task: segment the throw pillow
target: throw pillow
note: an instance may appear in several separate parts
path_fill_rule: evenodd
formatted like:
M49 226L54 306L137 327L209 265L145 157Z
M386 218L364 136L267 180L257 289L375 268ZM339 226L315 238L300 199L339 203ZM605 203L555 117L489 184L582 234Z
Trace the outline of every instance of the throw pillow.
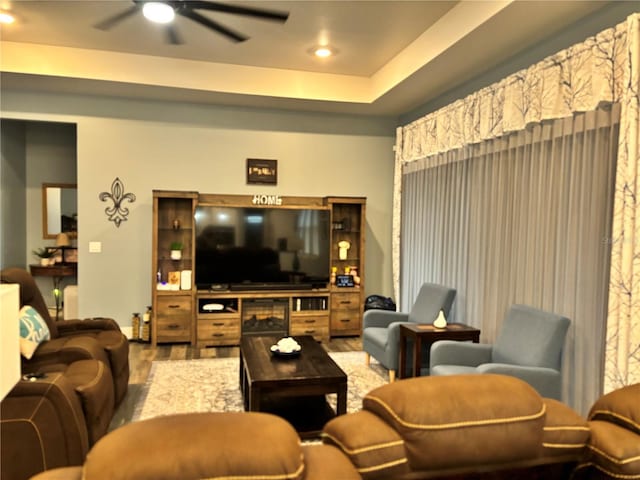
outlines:
M50 333L47 325L45 321L37 311L31 306L26 305L19 311L20 333L20 347L21 353L26 359L31 359L37 347L42 342L50 339Z

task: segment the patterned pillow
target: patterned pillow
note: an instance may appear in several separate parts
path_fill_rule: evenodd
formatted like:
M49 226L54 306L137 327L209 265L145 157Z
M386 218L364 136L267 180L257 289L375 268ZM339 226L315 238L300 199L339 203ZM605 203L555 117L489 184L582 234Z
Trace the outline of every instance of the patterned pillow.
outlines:
M37 347L42 342L50 339L50 333L47 324L38 312L31 306L26 305L19 311L20 333L20 347L21 353L26 359L31 359Z

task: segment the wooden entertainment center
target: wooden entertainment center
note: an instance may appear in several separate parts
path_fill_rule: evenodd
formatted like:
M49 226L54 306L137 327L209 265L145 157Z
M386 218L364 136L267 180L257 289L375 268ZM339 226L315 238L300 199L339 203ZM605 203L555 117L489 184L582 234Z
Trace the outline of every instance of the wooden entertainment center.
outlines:
M330 337L360 335L364 300L364 243L366 198L360 197L282 197L275 195L226 195L206 194L190 191L169 191L153 190L152 297L151 337L153 345L160 343L188 342L199 347L239 345L242 334L313 335L318 341L328 341ZM237 289L230 285L212 285L208 288L196 288L196 210L199 206L327 210L330 217L329 248L329 265L339 275L344 275L347 269L355 269L358 275L347 278L356 281L354 286L337 286L333 280L326 284L310 285L264 286L253 289L251 285ZM170 248L177 243L182 245L181 257L176 259ZM340 249L341 242L348 242L349 250Z

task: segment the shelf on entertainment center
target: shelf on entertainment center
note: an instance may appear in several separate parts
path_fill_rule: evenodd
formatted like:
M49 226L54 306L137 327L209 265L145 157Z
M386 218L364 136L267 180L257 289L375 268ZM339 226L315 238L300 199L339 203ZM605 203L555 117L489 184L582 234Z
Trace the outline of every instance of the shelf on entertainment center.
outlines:
M329 197L328 202L332 210L331 249L331 267L336 269L338 275L345 274L346 267L355 268L360 279L360 287L343 287L331 286L330 330L332 336L341 336L360 335L361 331L364 300L364 238L363 234L366 230L365 215L366 202L365 198L341 197ZM339 242L347 241L349 245L347 252L340 252ZM340 253L345 254L347 258L341 260Z
M243 319L248 320L246 312L254 312L258 317L263 316L269 320L271 310L282 312L282 321L288 330L282 330L281 335L311 335L319 341L329 341L329 322L330 292L328 288L311 290L256 290L250 291L212 290L198 290L196 295L198 344L200 348L225 345L237 345L243 332ZM204 306L219 304L225 309L231 306L232 312L217 310L205 312ZM257 334L253 329L246 334ZM311 306L319 308L302 310ZM221 308L217 305L210 308Z
M328 288L323 288L321 289L292 289L280 290L276 289L268 290L263 290L259 289L255 290L220 290L200 289L196 290L198 295L207 295L218 296L218 295L243 297L250 296L264 296L269 297L288 296L305 296L323 294L328 294L331 290Z
M195 245L193 231L195 206L197 202L197 192L184 192L153 190L152 291L152 308L154 313L151 329L152 344L182 342L196 344L194 306L194 296L195 292L193 278ZM186 289L172 290L157 290L158 275L163 283L171 280ZM182 245L180 259L172 259L170 254L174 242Z

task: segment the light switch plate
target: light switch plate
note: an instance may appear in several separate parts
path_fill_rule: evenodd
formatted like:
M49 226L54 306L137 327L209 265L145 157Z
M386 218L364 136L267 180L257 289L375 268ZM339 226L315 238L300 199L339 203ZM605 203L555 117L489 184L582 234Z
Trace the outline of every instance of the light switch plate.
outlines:
M89 252L92 253L101 253L102 246L101 242L100 242L92 241L94 242L89 242Z

